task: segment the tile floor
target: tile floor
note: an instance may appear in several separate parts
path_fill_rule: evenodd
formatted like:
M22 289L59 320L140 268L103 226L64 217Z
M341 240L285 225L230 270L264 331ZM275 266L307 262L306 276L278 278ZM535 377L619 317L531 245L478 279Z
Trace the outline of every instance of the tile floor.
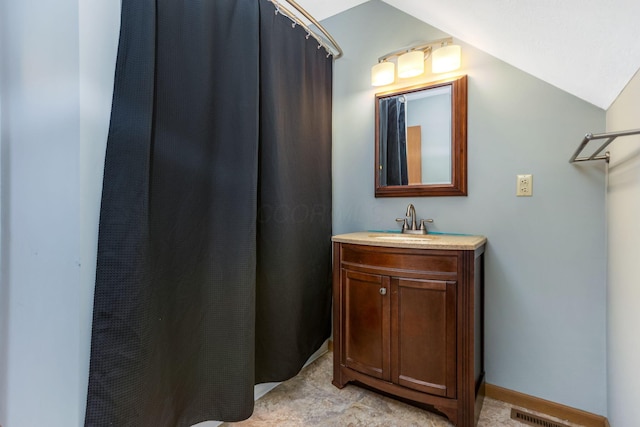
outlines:
M328 352L308 366L297 376L281 384L256 402L254 413L250 419L241 422L221 424L226 427L232 426L245 427L305 427L309 426L346 427L410 427L453 427L446 418L437 415L353 385L347 385L342 391L331 384L333 352ZM485 397L478 427L524 426L524 424L510 419L511 405ZM577 424L565 423L570 426L577 427Z

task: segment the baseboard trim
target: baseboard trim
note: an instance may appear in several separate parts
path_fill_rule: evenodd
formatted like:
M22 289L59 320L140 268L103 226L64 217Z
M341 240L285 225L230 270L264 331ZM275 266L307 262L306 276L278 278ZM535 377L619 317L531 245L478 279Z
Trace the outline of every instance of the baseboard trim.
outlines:
M530 410L548 415L587 427L610 427L606 417L581 410L546 400L491 384L486 384L486 397L501 401Z

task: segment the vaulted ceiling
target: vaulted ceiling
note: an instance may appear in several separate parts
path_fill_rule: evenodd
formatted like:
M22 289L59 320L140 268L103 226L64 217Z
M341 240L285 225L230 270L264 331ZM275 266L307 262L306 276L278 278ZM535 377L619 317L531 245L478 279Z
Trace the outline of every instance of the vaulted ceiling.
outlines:
M607 109L640 67L640 0L383 0L388 4L551 84L599 107ZM329 17L365 2L365 0L298 0L299 4L319 20Z

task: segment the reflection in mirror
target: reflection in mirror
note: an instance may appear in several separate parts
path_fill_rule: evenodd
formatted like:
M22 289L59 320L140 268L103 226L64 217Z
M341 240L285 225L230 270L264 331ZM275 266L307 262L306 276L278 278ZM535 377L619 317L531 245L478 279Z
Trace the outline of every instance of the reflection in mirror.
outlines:
M451 184L451 86L445 86L427 91L415 92L407 95L407 152L409 171L409 184Z
M466 195L466 75L456 78L386 93L376 95L376 197L385 196L427 196Z

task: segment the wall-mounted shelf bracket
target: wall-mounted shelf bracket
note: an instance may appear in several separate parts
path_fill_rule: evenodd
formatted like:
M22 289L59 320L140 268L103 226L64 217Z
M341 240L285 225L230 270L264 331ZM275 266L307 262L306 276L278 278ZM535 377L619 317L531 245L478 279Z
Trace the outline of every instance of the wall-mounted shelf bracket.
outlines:
M612 132L597 134L587 133L578 148L568 162L572 163L595 160L604 160L609 163L609 154L608 152L601 154L606 147L618 137L640 134L640 129L635 129L633 130ZM589 156L585 155L578 157L586 147L591 140L600 140L605 138L605 142Z

